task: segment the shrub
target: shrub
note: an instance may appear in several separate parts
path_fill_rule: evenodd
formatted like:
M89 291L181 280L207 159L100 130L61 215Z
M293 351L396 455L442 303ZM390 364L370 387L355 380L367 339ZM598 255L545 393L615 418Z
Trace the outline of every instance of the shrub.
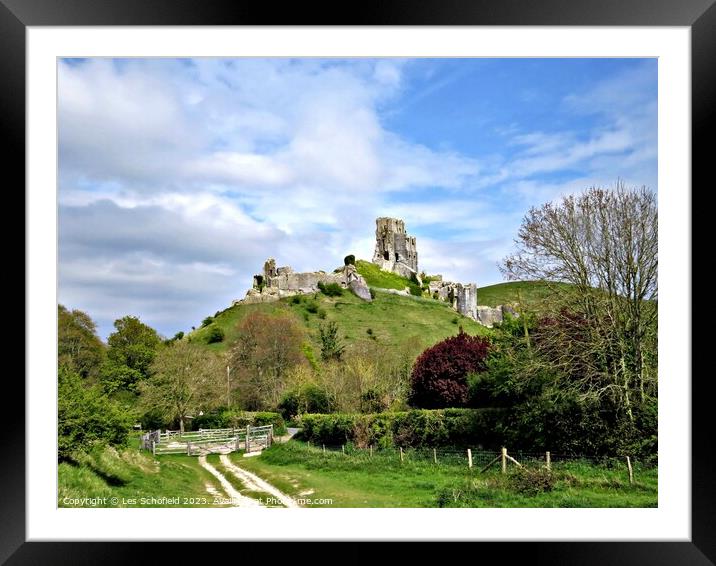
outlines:
M214 317L210 316L207 316L202 322L202 323L201 327L205 327L208 326L214 322Z
M287 433L286 429L285 422L281 414L274 412L258 412L253 415L253 422L252 426L259 426L274 425L274 435L282 435Z
M317 313L319 318L323 320L326 319L327 315L327 313L325 309L321 308L319 308L318 313Z
M302 419L302 429L301 437L312 442L329 444L353 442L362 447L369 445L388 447L394 445L418 447L423 446L460 446L496 448L504 444L506 428L509 412L502 409L444 409L442 410L415 410L400 412L366 414L362 415L348 414L303 414Z
M354 265L355 267L355 255L351 254L344 257L344 265Z
M341 296L343 295L343 288L337 283L327 283L319 282L318 285L319 290L325 295L330 297Z
M109 398L96 386L87 386L79 374L61 366L58 375L58 460L70 459L76 451L88 450L97 445L121 445L126 441L134 423L134 415L121 407Z
M293 295L290 299L290 303L296 305L300 304L301 302L301 295Z
M369 292L370 292L371 299L375 299L376 295L376 293L374 289L373 288L369 288Z
M341 357L345 348L342 342L338 336L338 327L335 321L331 321L328 323L319 325L319 331L321 343L321 356L324 361L332 359L339 360Z
M411 377L411 390L408 398L411 405L424 408L458 407L465 406L469 399L467 374L484 371L486 367L485 361L489 348L489 341L478 336L471 336L461 331L457 336L448 338L426 350L416 360Z
M535 495L553 490L555 485L555 478L551 471L544 468L534 469L518 468L509 474L507 482L509 488L523 495Z
M306 311L309 313L315 314L318 312L319 306L316 302L312 300L306 303Z
M183 331L179 331L174 335L173 340L180 340L184 337L184 333Z
M210 330L207 336L207 343L209 344L221 342L225 339L225 334L223 330L219 327L213 326Z
M314 384L308 384L296 389L286 392L282 397L278 404L277 408L285 420L291 420L304 413L316 413L323 414L332 412L332 405L326 392L318 386Z

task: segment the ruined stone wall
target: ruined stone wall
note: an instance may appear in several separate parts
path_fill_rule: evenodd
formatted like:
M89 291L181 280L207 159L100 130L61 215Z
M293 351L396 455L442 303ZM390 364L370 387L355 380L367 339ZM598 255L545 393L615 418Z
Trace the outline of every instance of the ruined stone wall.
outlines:
M318 283L326 284L335 283L353 292L363 300L371 301L370 291L365 281L353 265L346 265L332 273L327 273L323 271L309 272L294 272L292 268L288 266L277 268L273 258L269 258L264 265L263 274L254 276L252 289L248 290L245 297L237 303L250 303L269 302L299 294L311 294L319 291Z

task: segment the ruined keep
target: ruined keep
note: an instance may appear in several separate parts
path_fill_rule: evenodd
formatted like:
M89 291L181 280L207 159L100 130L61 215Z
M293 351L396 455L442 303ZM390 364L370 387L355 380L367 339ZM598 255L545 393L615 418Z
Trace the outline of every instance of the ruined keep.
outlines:
M406 233L404 221L396 218L380 217L376 219L376 245L372 262L384 270L392 272L407 278L416 277L419 281L418 268L418 257L415 237L411 236Z

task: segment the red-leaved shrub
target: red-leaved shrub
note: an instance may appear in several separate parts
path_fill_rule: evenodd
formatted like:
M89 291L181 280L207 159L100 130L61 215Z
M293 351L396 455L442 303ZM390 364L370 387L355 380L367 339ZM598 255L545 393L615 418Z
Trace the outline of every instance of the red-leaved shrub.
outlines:
M489 342L483 338L466 334L461 330L457 336L448 338L424 351L417 359L412 371L411 380L410 405L422 408L464 407L468 401L467 374L480 372L486 369L485 361L489 348Z

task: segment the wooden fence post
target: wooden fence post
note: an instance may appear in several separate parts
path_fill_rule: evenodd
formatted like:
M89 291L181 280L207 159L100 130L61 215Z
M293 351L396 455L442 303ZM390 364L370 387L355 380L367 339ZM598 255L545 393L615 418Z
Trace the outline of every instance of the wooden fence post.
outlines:
M326 450L325 445L325 444L322 445L322 450L325 455Z
M370 453L371 458L373 454L373 448L371 444L369 447Z
M341 445L343 455L344 453L345 455L345 445Z
M546 454L546 466L547 470L551 470L551 455L550 451L547 451Z
M436 464L438 463L437 458L436 448L434 448L433 451L434 463Z
M238 452L240 448L240 437L237 429L236 434L235 447L235 451L237 451Z
M467 451L468 461L468 467L471 469L473 465L471 448L470 450L468 447Z
M245 453L250 453L250 429L251 429L250 425L247 425L246 428Z
M403 459L403 448L401 447L399 448L400 452L400 460L402 464L404 460Z
M153 439L151 445L153 455L155 456L156 454L155 446L155 442Z
M187 443L187 455L191 456L191 443L189 440Z
M633 471L631 463L630 458L629 456L626 457L629 475L629 483L633 485Z
M501 469L503 474L507 473L506 472L507 462L507 451L506 447L502 447L501 458Z

